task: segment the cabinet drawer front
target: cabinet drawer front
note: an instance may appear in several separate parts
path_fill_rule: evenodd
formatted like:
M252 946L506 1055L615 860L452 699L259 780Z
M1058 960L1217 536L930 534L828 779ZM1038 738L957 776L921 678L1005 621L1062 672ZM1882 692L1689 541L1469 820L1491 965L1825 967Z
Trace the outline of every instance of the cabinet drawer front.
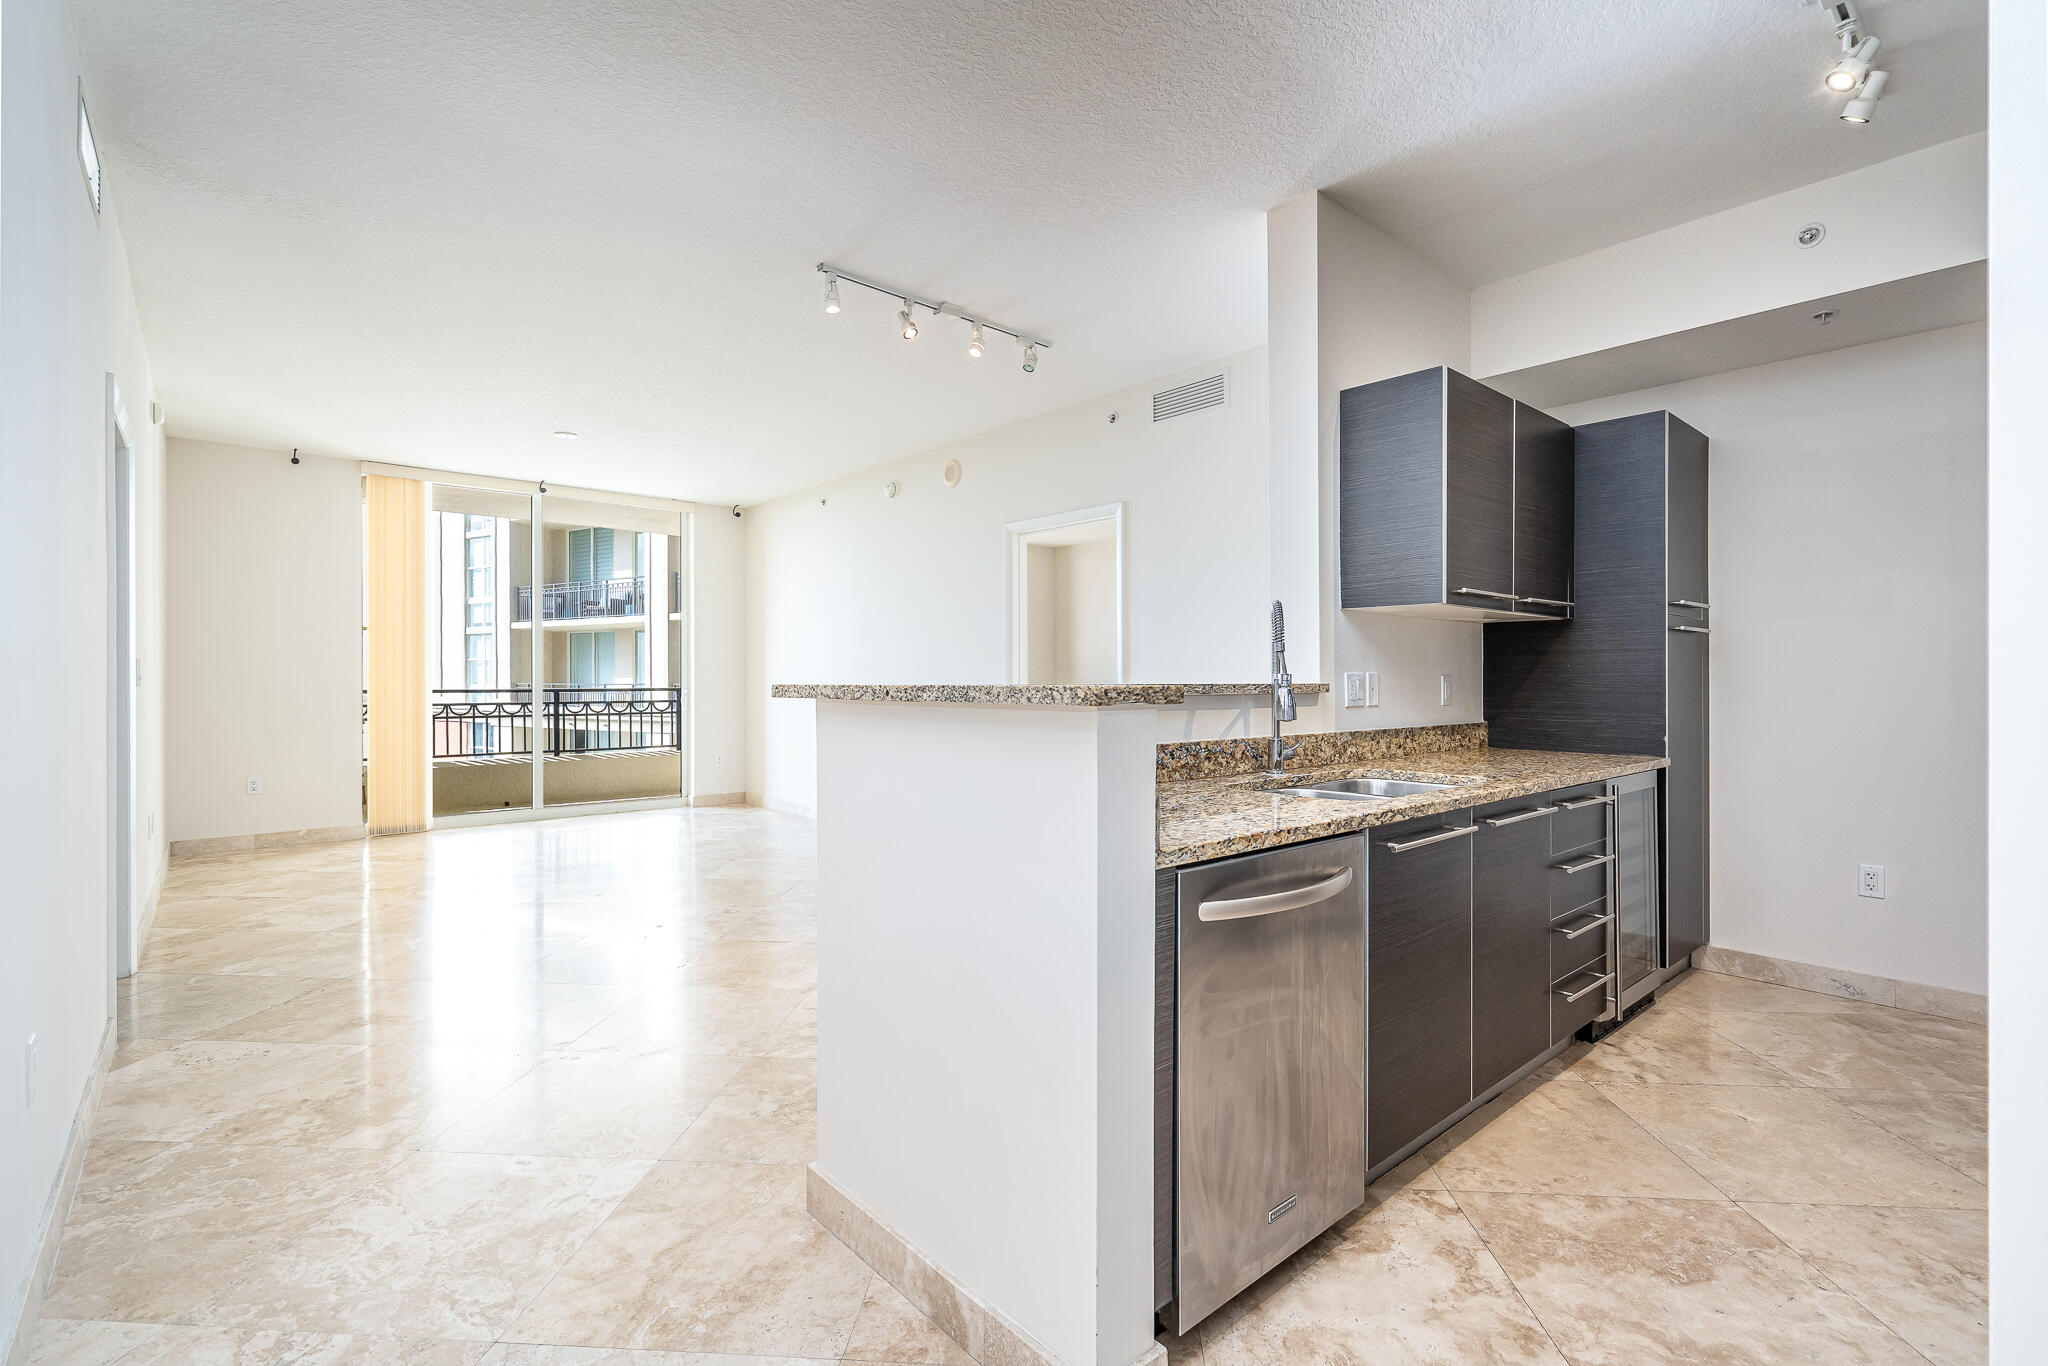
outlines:
M1447 828L1472 829L1470 809L1368 830L1368 1057L1367 1167L1374 1167L1463 1106L1471 1097L1472 835L1394 850L1388 844L1406 845Z
M1563 856L1554 856L1548 872L1550 911L1552 921L1564 919L1587 907L1606 902L1609 893L1612 867L1611 862L1585 867L1590 860L1604 856L1604 849L1595 847ZM1581 871L1569 871L1577 865Z
M1552 818L1552 852L1560 856L1605 844L1612 804L1590 799L1606 797L1604 784L1548 793L1545 800L1559 805L1560 809Z
M1608 957L1612 924L1605 900L1580 910L1553 923L1550 936L1550 978L1554 984L1597 964L1604 965Z
M1552 1031L1553 1043L1563 1042L1606 1011L1612 981L1605 973L1605 964L1601 965L1558 982L1552 989Z

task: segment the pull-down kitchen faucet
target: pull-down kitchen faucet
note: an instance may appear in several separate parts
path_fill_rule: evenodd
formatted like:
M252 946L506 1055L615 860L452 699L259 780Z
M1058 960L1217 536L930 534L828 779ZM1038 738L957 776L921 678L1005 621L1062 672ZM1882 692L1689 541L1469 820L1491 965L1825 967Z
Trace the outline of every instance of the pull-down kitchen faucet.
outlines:
M1267 776L1277 778L1286 776L1282 763L1295 754L1300 744L1284 744L1281 734L1281 722L1295 720L1296 710L1291 684L1285 661L1284 616L1281 602L1274 599L1271 613L1272 723Z

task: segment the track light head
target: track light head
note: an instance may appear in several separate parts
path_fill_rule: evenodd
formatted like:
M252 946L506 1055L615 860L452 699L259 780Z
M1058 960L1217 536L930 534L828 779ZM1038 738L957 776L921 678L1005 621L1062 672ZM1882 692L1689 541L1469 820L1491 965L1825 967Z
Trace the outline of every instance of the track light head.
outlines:
M967 352L970 357L980 359L984 354L985 349L983 343L981 326L976 322L972 327L970 342L967 348Z
M1852 43L1845 37L1843 55L1823 80L1827 88L1837 93L1848 93L1861 85L1870 72L1879 43L1876 37L1864 37Z
M838 314L841 310L837 275L828 276L828 286L825 297L824 310L827 314Z
M899 320L902 338L906 340L913 340L918 336L919 330L912 315L912 306L909 300L905 298L902 308L899 313Z
M1856 97L1843 107L1839 117L1843 122L1860 125L1868 124L1874 115L1876 106L1888 81L1888 73L1880 70L1870 72L1859 88Z
M1037 353L1035 344L1029 342L1025 344L1022 366L1023 371L1027 373L1035 372L1037 361Z

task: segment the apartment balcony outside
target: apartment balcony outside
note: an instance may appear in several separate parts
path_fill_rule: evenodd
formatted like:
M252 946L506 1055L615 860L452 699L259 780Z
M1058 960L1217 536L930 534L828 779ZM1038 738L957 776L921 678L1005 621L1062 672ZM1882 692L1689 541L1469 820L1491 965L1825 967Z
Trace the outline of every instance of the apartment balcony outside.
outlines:
M531 763L537 742L543 757L544 799L552 804L680 795L683 690L678 686L586 685L542 685L537 713L532 687L435 689L431 706L434 808L436 816L531 806Z
M539 587L543 622L588 620L646 615L647 579L645 575L609 577L605 579L544 584ZM529 584L516 588L514 621L532 623L535 588Z

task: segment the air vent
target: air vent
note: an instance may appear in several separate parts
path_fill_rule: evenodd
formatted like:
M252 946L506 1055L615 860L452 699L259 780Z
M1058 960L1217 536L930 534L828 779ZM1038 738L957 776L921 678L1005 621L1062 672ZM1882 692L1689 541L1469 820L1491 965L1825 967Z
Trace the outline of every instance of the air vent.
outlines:
M1227 372L1219 372L1167 390L1156 392L1152 398L1152 415L1155 422L1218 406L1223 406L1228 403Z

